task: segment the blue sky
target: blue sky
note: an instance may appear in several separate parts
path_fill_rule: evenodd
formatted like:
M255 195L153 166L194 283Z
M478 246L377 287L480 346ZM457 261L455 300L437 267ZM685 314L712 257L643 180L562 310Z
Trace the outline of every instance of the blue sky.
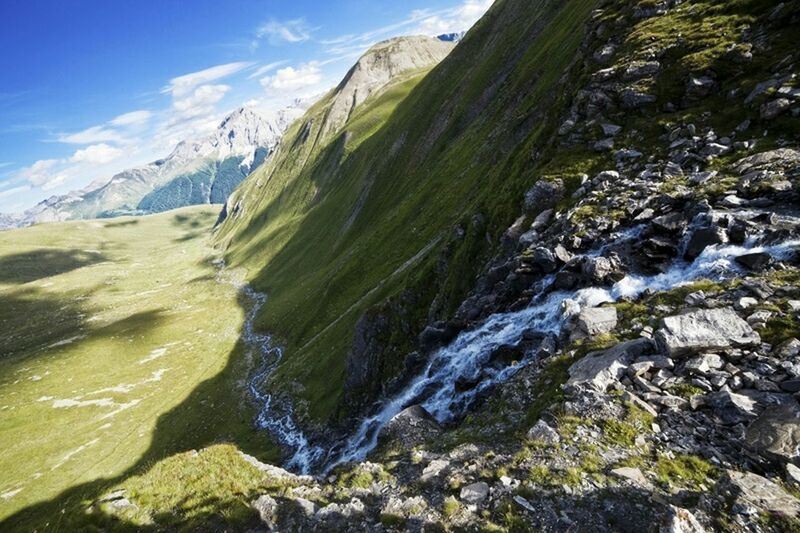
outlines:
M0 73L0 212L19 212L48 197L84 187L96 180L107 180L116 172L166 156L178 141L207 133L230 111L244 104L265 110L281 108L295 98L318 94L335 85L362 52L379 40L398 35L435 34L466 30L491 6L492 0L190 0L0 0Z

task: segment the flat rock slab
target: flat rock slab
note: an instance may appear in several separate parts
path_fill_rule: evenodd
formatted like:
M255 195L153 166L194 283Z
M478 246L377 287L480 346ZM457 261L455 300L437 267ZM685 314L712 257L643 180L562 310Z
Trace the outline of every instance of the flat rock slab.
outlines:
M752 451L769 460L776 460L784 463L796 459L800 450L800 415L796 409L790 406L781 406L768 409L748 427L745 436L746 444Z
M746 321L739 317L733 309L727 308L722 309L700 310L669 317L663 319L661 328L655 333L655 339L662 353L672 358L679 357L703 351L723 350L733 347L737 347L758 345L761 341L760 337Z
M618 381L624 374L629 365L638 357L652 349L652 342L648 339L637 339L616 346L606 351L591 353L571 366L569 372L570 378L564 386L565 390L572 391L581 388L587 388L601 392L605 392L611 384Z
M775 513L790 517L800 517L800 502L775 483L761 476L748 472L744 473L728 470L717 484L716 491L732 504L732 512L739 514L753 514L759 512Z

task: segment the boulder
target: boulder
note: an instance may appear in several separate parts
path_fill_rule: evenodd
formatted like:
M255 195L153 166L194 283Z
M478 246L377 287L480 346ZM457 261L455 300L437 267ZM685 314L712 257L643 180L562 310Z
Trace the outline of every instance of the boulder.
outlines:
M618 321L618 316L616 308L612 307L603 307L601 308L585 308L581 310L577 318L577 327L582 336L594 336L609 333L616 328Z
M763 414L748 427L745 434L745 441L749 449L763 458L784 463L796 460L800 454L800 413L796 407L785 405L766 409Z
M551 427L543 420L539 420L527 433L527 440L541 442L548 445L554 445L560 443L560 437L556 430Z
M563 182L559 179L554 180L540 179L525 195L525 206L526 210L532 213L539 213L547 209L553 208L563 197L565 189Z
M747 472L745 473L728 470L716 485L715 492L731 504L731 510L737 514L755 515L761 513L777 514L789 517L800 517L800 502L775 483L759 475Z
M686 259L692 261L699 257L706 248L713 245L725 244L729 241L725 229L718 226L696 229L692 234L688 243L684 256Z
M765 120L771 120L785 113L791 106L791 101L786 98L779 98L761 105L760 112L761 118Z
M771 263L772 258L768 253L762 252L752 253L743 255L736 258L737 263L752 271L761 271Z
M752 420L757 417L756 405L755 401L747 396L724 390L705 397L704 404L712 409L716 417L725 425L733 425Z
M705 533L706 529L702 526L695 516L688 510L674 506L670 506L669 512L665 517L659 529L659 533Z
M540 247L535 249L523 256L522 261L526 264L532 265L534 267L541 273L548 274L555 272L557 268L557 262L554 253L548 249Z
M634 359L653 349L652 340L642 338L621 344L603 352L594 352L573 364L569 370L569 379L564 386L565 391L572 392L585 388L605 393L609 386L618 381L624 374L627 368Z
M467 503L477 505L484 501L489 496L489 487L487 483L483 482L479 482L463 487L460 492L460 499Z
M382 429L379 436L381 440L395 440L400 442L409 448L417 445L423 442L429 438L441 432L441 428L435 418L426 410L421 405L414 405L407 408L393 417Z
M278 508L277 502L270 495L262 495L252 503L252 507L259 515L261 521L269 527L272 527L276 512Z
M730 308L699 310L662 319L662 327L656 332L654 337L662 353L673 358L703 351L719 350L735 347L759 345L761 341L759 336L746 321L742 319Z

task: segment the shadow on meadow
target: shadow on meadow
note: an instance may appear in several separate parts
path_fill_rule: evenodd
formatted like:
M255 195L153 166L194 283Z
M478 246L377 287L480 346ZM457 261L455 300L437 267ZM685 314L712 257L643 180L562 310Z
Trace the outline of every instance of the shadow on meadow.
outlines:
M240 340L228 356L227 365L219 374L199 384L185 400L158 418L149 448L131 467L117 476L99 479L69 488L52 499L31 505L0 522L0 531L92 531L108 529L141 531L149 529L122 523L116 518L99 513L86 513L87 509L110 489L132 476L145 474L159 461L178 453L199 449L218 443L232 443L244 452L272 462L278 459L276 450L269 442L266 436L253 430L254 410L246 399L241 379L251 368L245 354L245 344ZM196 522L205 524L224 523L231 512L238 516L243 512L241 500L230 500L181 510L182 516L191 513ZM104 333L115 334L152 321L155 317L142 314L129 317L128 322L120 322L107 327ZM176 517L158 517L158 530L173 528ZM239 305L246 309L251 303L243 296L239 294Z
M0 257L0 284L23 284L66 273L108 260L101 252L78 250L42 249Z

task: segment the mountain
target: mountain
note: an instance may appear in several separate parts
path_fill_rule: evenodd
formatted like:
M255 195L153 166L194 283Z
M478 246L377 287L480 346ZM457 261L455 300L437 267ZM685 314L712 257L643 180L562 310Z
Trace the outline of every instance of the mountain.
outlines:
M782 532L800 529L800 212L800 3L760 0L498 0L458 44L441 52L439 39L405 38L370 49L343 81L289 128L271 157L233 192L212 236L199 232L213 212L152 217L141 225L89 224L99 246L67 224L57 228L71 239L59 253L48 248L60 235L49 231L14 232L0 267L8 295L6 344L25 348L25 368L12 358L7 394L9 458L2 498L17 507L0 529L16 531L62 530L489 531L565 531ZM144 358L182 382L201 382L169 413L145 415L175 390L146 376L106 381L81 356L104 361L103 343L114 343L134 364L111 366L134 374ZM132 253L127 242L145 246L149 229L162 226L164 254ZM97 293L144 310L121 319L118 307L81 303ZM122 421L135 414L138 428L155 427L150 438L130 439ZM224 258L186 261L207 254L207 237ZM84 414L113 408L112 422ZM232 342L212 357L217 336ZM193 305L151 305L171 297ZM169 335L162 329L167 320L182 328ZM45 387L63 387L64 397L54 397ZM212 364L198 366L195 351ZM66 336L84 321L80 336ZM38 438L45 430L60 440Z
M47 199L23 214L16 222L17 226L68 220L112 217L124 215L153 213L191 205L214 203L223 203L240 182L264 161L277 144L283 133L293 120L302 115L305 104L298 103L268 117L248 108L241 108L226 117L213 133L202 139L181 142L168 157L139 168L124 171L107 181L97 181L83 189Z

